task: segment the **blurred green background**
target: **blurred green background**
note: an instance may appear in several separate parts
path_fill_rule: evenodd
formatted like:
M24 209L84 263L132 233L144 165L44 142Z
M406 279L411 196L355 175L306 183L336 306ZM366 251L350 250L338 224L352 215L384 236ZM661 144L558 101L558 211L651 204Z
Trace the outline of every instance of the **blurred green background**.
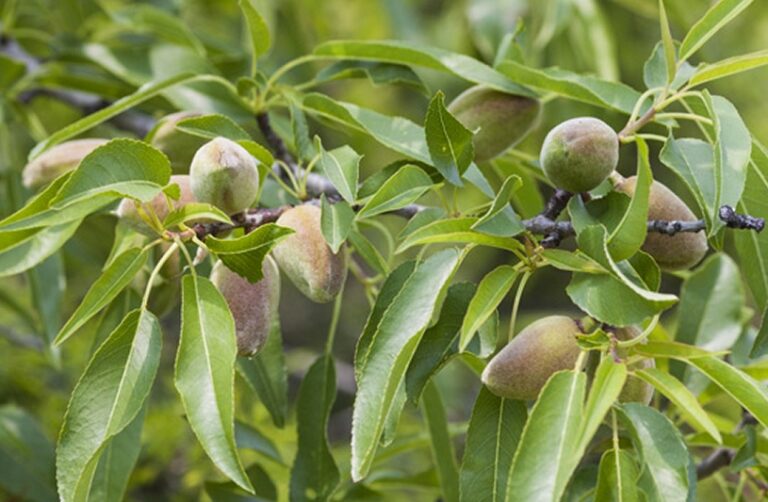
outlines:
M258 0L273 34L272 49L259 66L267 74L290 59L309 53L318 43L335 39L401 39L467 54L492 64L504 35L522 29L519 37L527 64L540 67L556 66L624 82L643 90L643 65L659 38L656 0ZM47 63L51 88L81 85L113 100L132 91L130 75L115 75L96 63L104 46L129 55L140 70L156 44L188 46L191 32L202 44L201 50L222 74L234 81L249 70L243 21L236 0L164 0L140 2L109 0L0 0L1 34L13 37L30 53ZM66 319L97 275L111 247L115 218L107 213L89 219L59 257L47 262L36 283L30 275L0 279L0 404L14 403L37 417L46 436L54 441L71 391L90 354L94 334L81 332L57 357L40 350L45 327L33 297L34 286L61 290L61 306L49 306L48 319ZM203 483L218 476L187 428L171 380L171 365L178 329L176 312L164 318L167 356L154 392L142 440L144 447L131 483L131 500L197 500ZM27 151L39 140L79 117L79 111L43 95L28 105L37 121L20 122L14 112L15 103L3 102L0 150L0 217L9 214L30 194L20 189L19 176ZM293 394L313 356L323 348L331 307L312 304L283 280L282 321ZM362 288L350 278L336 345L341 390L329 432L338 449L343 472L349 431L354 344L369 310ZM422 123L429 96L405 87L375 86L365 79L325 84L321 90L337 98ZM699 53L698 61L712 61L768 47L768 3L760 1L732 23ZM714 83L711 92L727 96L739 109L756 138L768 143L768 101L765 96L768 67ZM563 292L568 275L547 271L534 275L523 298L519 327L545 312L576 312ZM459 424L466 420L475 396L478 380L459 364L451 366L438 378L449 407L449 418ZM557 99L546 102L541 126L517 149L534 157L549 127L573 115L598 114L619 130L627 117L604 114L588 106ZM393 154L366 140L310 122L311 132L320 134L328 148L349 143L364 156L362 171L367 176L396 158ZM264 409L239 387L238 410L278 444L290 466L294 433L291 423L282 431L272 426ZM674 35L679 39L712 2L701 0L666 0ZM476 280L508 257L491 250L474 251L456 280ZM442 89L449 100L463 90L467 83L434 72L417 70L432 92ZM393 476L378 483L401 486L413 497L428 481ZM399 460L398 468L415 472L426 468L430 458L427 453ZM417 434L422 425L416 409L407 409L400 434ZM259 459L278 485L285 485L286 467L248 452ZM141 108L157 118L175 109L170 103L157 98ZM168 30L166 24L152 22L152 13L178 18L187 29ZM634 147L623 147L621 171L634 172ZM320 67L304 66L287 80L306 81ZM88 135L111 137L125 133L105 124ZM661 165L654 161L654 176L677 186ZM460 203L467 208L478 201L470 191ZM395 231L404 223L390 217L385 223ZM501 163L495 180L511 165ZM502 306L502 325L510 307ZM674 278L665 287L677 289Z

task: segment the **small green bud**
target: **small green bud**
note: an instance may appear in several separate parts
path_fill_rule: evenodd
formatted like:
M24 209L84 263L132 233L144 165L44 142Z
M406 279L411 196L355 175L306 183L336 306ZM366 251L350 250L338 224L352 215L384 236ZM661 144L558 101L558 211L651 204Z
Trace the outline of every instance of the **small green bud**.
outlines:
M280 278L277 266L272 258L266 256L262 263L263 278L254 284L229 269L220 261L215 264L212 270L210 279L226 299L235 322L238 351L239 356L250 356L254 354L264 345L270 332L271 327L278 315L278 311L280 292Z
M280 268L300 291L312 301L322 303L331 301L338 295L346 277L346 256L342 249L335 255L323 237L320 225L321 209L312 205L300 205L284 212L277 221L278 225L293 229L295 232L276 245L272 252Z
M176 183L180 189L180 196L178 200L174 200L162 192L156 196L148 203L144 205L145 212L153 211L161 222L167 217L171 210L169 207L169 200L172 205L172 209L177 209L185 205L196 201L190 186L190 177L187 175L173 175L170 179L171 184ZM137 204L135 200L128 198L124 198L117 207L116 215L130 225L131 228L143 234L150 236L155 236L156 232L143 220L138 211Z
M601 120L590 117L582 117L568 120L553 128L545 138L542 148L540 158L542 168L549 179L556 187L576 193L589 191L596 187L608 177L616 168L619 158L619 145L618 136L614 130Z
M483 86L475 86L468 89L454 99L447 108L466 128L475 132L473 140L476 161L483 162L497 157L518 143L537 125L541 107L539 101L532 98L506 93Z
M560 370L573 369L580 353L576 336L582 334L579 324L573 319L563 316L548 316L532 323L524 329L493 357L482 374L482 381L491 392L500 397L521 400L535 399L551 375Z
M156 148L162 151L169 158L173 172L179 174L185 174L189 173L191 163L196 151L205 144L207 139L187 133L176 128L177 124L183 120L202 115L195 112L178 112L166 116L159 120L157 124L147 137L148 141Z
M69 141L59 144L44 152L24 167L22 175L22 180L25 187L35 189L45 185L67 172L71 171L78 167L82 159L98 147L104 145L108 140L96 138L92 139L82 139Z
M694 233L688 232L682 232L672 236L648 232L642 249L654 258L661 268L665 270L678 270L691 268L702 260L708 249L707 237L703 232ZM654 181L651 186L649 198L648 218L652 220L667 220L694 221L698 218L679 197L661 182ZM624 180L617 185L615 189L630 196L634 194L637 180L635 175Z
M207 143L196 152L191 165L190 174L192 191L199 202L209 203L217 207L229 215L238 213L248 208L254 203L258 193L259 184L258 161L246 150L238 144L220 136Z

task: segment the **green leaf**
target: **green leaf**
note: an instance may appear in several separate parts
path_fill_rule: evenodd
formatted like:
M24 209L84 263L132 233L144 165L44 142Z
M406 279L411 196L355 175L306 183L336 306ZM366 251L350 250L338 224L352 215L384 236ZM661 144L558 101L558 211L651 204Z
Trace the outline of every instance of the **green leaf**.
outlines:
M224 137L234 141L246 141L251 140L251 137L246 131L230 118L221 114L206 114L208 115L195 116L181 120L176 124L176 128L191 135L213 139L217 137Z
M428 381L454 356L458 354L458 342L461 323L475 289L472 283L461 282L450 286L447 291L437 322L425 332L413 356L405 377L405 388L406 394L411 403L417 404L424 388Z
M767 65L768 65L768 50L763 50L722 60L715 63L700 65L696 70L696 72L690 81L690 85L694 86L738 74Z
M639 477L639 471L632 455L624 450L617 451L613 449L606 451L601 458L597 483L594 498L595 502L636 502L641 500L637 487L637 481Z
M86 156L51 202L51 207L57 209L102 194L109 194L118 197L131 197L148 203L168 184L171 173L170 163L167 157L158 150L143 142L124 138L112 140L108 143L96 149Z
M62 253L55 253L34 268L27 271L27 278L32 298L32 304L38 317L41 331L47 344L52 344L61 326L61 312L62 302L66 288L66 278Z
M26 65L23 63L4 54L0 54L0 89L3 89L3 95L14 86L13 85L23 77L26 71Z
M59 250L72 236L79 227L82 220L78 220L41 229L0 232L0 277L21 273L39 264Z
M426 115L424 127L427 145L429 150L432 163L447 181L458 186L462 185L460 177L468 168L474 157L474 149L472 141L473 133L465 127L446 109L444 101L445 97L442 91L438 91L430 102Z
M331 41L320 45L313 51L316 55L333 57L343 59L353 59L384 62L422 67L451 73L468 81L488 86L506 92L525 96L536 97L533 93L478 60L467 56L417 44L399 41Z
M710 357L714 353L693 346L675 342L655 341L649 341L645 343L632 346L632 352L643 356L655 358L671 358L683 360L704 357Z
M711 7L705 14L689 31L685 37L680 47L680 60L685 61L701 47L724 26L730 22L752 3L752 0L719 0L716 4Z
M459 351L465 351L474 335L493 313L510 290L518 275L518 271L510 265L501 265L486 275L481 281L468 307L462 324L459 345Z
M211 236L206 238L205 243L210 252L214 253L230 269L253 283L257 282L262 279L262 261L271 248L281 240L295 231L270 223L261 226L249 233L233 239L221 239Z
M722 443L722 438L718 430L696 398L681 382L669 374L656 368L648 368L635 371L636 376L652 385L675 405L681 414L685 416L691 425L698 430L707 433L719 443Z
M358 371L359 377L358 390L354 405L352 435L352 478L357 481L365 477L372 463L388 410L424 331L430 322L445 288L460 262L460 252L447 248L420 263L383 314L365 354L358 359L362 364Z
M357 197L357 193L359 174L359 164L362 157L353 149L346 145L327 152L323 147L320 139L317 135L315 138L315 147L320 154L319 166L321 170L329 179L345 200L350 203L354 203Z
M406 164L397 170L397 172L384 182L358 213L358 218L366 218L379 214L396 210L414 202L433 186L433 181L422 169L414 165Z
M691 359L686 361L704 374L754 416L763 426L768 426L768 395L759 383L742 371L719 359L711 356Z
M0 488L10 496L15 495L20 499L41 502L57 500L55 485L54 463L55 463L53 446L34 417L14 404L4 404L0 409Z
M676 68L675 49L665 5L663 0L659 0L659 9L660 29L666 64L667 74L667 84L671 84L674 80L677 72Z
M579 432L582 426L586 377L582 372L562 371L554 374L542 390L531 412L522 434L512 465L507 484L505 500L548 501L558 501L563 494L567 484L579 460L575 455L577 451Z
M182 73L160 81L146 83L135 92L116 101L109 106L68 125L38 144L29 154L30 161L55 145L72 138L155 96L172 87L193 81L212 79L207 75L198 75L187 73Z
M427 144L424 129L407 119L400 117L387 116L349 103L336 101L322 94L313 93L305 96L301 105L309 112L358 131L365 133L384 146L409 158L429 165L432 161ZM464 178L476 186L485 194L490 197L494 197L494 192L482 173L475 164L471 164L464 173Z
M321 197L321 230L324 237L334 254L338 252L341 246L346 240L354 224L355 214L351 207L344 201L340 201L333 204L330 204L324 194Z
M740 263L744 270L750 270L755 272L745 274L745 280L751 291L757 305L758 310L763 311L768 305L768 232L747 232L733 232ZM752 152L752 159L748 167L747 179L743 196L738 209L744 213L764 216L768 215L768 153L762 145L755 143Z
M433 243L451 243L476 244L514 251L522 249L522 244L514 238L497 237L474 231L472 227L478 219L468 217L439 220L424 226L414 231L405 238L395 252L400 253L414 246Z
M675 340L682 343L693 345L712 351L716 351L730 349L742 332L742 310L745 304L745 295L738 266L731 258L724 254L716 254L711 256L687 278L682 288Z
M397 84L410 87L424 94L429 94L426 86L417 73L409 67L404 65L366 61L342 60L327 66L317 73L315 80L319 82L329 82L342 79L359 78L368 78L374 85Z
M716 213L716 193L714 173L715 169L714 152L711 145L698 139L689 138L677 139L670 137L665 144L660 154L660 160L668 167L685 183L695 199L710 228L718 217Z
M239 0L239 5L245 17L251 44L252 58L252 65L251 74L255 76L257 69L257 61L260 56L268 51L271 43L271 39L268 25L256 8L252 0Z
M557 68L541 69L536 69L511 61L505 61L498 66L498 70L514 81L541 91L550 92L571 99L594 105L603 108L620 111L626 114L631 114L635 104L640 97L640 93L624 84L602 80L595 77L582 75Z
M371 345L377 332L377 328L384 314L397 295L399 294L406 282L414 272L416 264L414 261L407 261L398 266L391 274L389 274L380 289L377 297L376 302L370 312L362 333L358 339L356 347L354 363L356 380L359 382L361 375L361 371L366 364Z
M277 488L267 472L258 463L253 463L247 468L246 472L251 483L254 487L254 494L250 494L244 491L235 484L231 482L216 482L208 481L204 483L205 492L210 498L210 500L217 502L262 502L278 500L278 492Z
M448 423L443 402L436 384L431 381L426 386L422 398L422 411L428 428L433 459L437 468L438 478L440 482L442 499L448 502L459 502L459 473L454 449L448 429Z
M648 154L648 147L644 140L638 138L637 143L638 152L637 173L637 179L634 193L627 209L618 225L610 234L607 240L608 248L612 258L617 261L629 258L641 248L647 233L648 207L650 190L653 179Z
M124 500L129 480L141 452L141 435L144 423L146 402L143 410L119 433L110 440L101 455L99 463L95 471L88 496L88 500Z
M182 320L181 333L175 365L174 381L191 427L201 445L215 465L229 478L244 489L252 493L253 489L245 473L238 455L234 438L234 368L237 351L234 322L225 299L209 280L195 275L187 275L182 280Z
M228 215L213 205L205 203L188 203L174 210L167 216L163 222L163 227L167 229L191 222L198 222L210 220L227 224L233 224Z
M378 250L362 232L353 229L347 238L355 250L366 263L379 273L385 275L389 274L389 266L388 262L381 254Z
M291 472L290 489L290 499L295 502L309 499L322 501L328 500L334 491L340 480L339 471L329 447L327 435L328 420L336 397L336 374L332 357L325 355L317 359L309 369L300 387L297 405L298 448Z
M722 205L736 206L740 199L744 189L751 152L752 142L750 133L735 107L727 100L719 96L712 96L711 103L715 125L716 140L714 153L715 165L715 185L716 189L715 208L717 212ZM713 225L707 233L711 236L726 224L715 215L713 219Z
M75 333L89 320L112 301L124 288L128 286L145 264L149 254L149 248L131 248L120 255L107 267L99 278L93 283L73 314L61 329L54 342L57 346L62 343Z
M100 454L108 442L131 424L140 412L149 393L159 364L162 336L158 320L149 311L135 310L129 314L95 353L73 391L60 433L56 456L57 476L59 491L62 501L85 500L89 490L91 479L98 463Z
M280 323L279 319L275 319L272 325L267 339L264 345L255 356L248 358L239 358L237 362L237 371L250 387L258 396L270 415L275 426L282 428L285 424L287 413L287 373L283 349Z
M676 296L649 291L644 285L638 284L626 276L620 267L613 261L608 252L605 243L606 229L601 226L589 226L577 238L579 248L605 269L606 273L600 274L575 273L566 289L567 293L573 302L592 316L601 321L616 326L625 326L638 323L672 306L677 300ZM630 268L627 264L624 269Z
M310 138L310 134L305 113L301 108L300 104L292 94L288 96L291 119L291 128L293 135L293 140L299 159L309 163L317 154L315 146Z
M523 402L496 397L483 386L472 411L460 473L460 500L468 502L504 502L506 495L506 486L514 455L519 443L527 416L527 408Z
M560 270L575 272L580 272L596 274L597 273L605 272L605 269L585 255L558 249L543 249L542 256L546 258L547 262L554 267Z
M614 362L612 357L608 356L602 359L595 373L584 409L578 444L575 457L580 458L584 453L610 408L617 400L627 378L627 365Z
M654 409L635 403L629 403L618 407L620 417L630 433L635 448L643 459L648 479L648 487L653 490L648 496L655 500L688 500L689 488L688 470L690 461L690 455L677 429L666 417Z
M525 228L520 218L511 207L510 203L510 199L515 192L522 186L522 179L516 175L511 175L504 182L498 193L496 195L491 206L488 210L472 227L475 230L492 235L503 237L512 237L523 232Z

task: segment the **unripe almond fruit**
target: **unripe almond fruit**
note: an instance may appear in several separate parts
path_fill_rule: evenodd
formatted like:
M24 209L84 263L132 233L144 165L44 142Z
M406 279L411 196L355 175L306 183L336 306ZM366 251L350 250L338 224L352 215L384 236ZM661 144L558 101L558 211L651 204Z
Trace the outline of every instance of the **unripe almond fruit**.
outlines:
M280 268L303 294L314 302L323 303L333 300L339 293L346 277L346 258L342 249L335 255L323 237L320 225L321 209L313 205L300 205L287 210L279 217L276 223L281 226L293 229L295 233L288 236L274 247L272 253Z
M483 86L475 86L468 89L454 99L447 109L469 130L476 131L473 140L476 161L481 162L495 158L521 141L538 123L541 106L537 99L506 93Z
M159 120L156 126L150 133L148 139L153 146L163 152L169 159L174 173L183 174L189 173L191 163L196 151L206 143L207 139L187 133L175 128L179 122L186 119L201 116L195 112L178 112L166 116Z
M170 179L171 184L176 183L180 189L180 196L178 200L174 200L167 196L162 192L156 196L148 203L144 205L146 210L151 209L157 216L161 223L167 217L171 210L167 202L170 201L174 210L185 205L196 201L191 189L190 183L190 179L188 175L173 175ZM129 198L124 198L117 207L116 215L125 221L135 230L149 236L154 236L156 232L143 220L139 214L136 201Z
M61 143L44 152L25 166L22 175L22 181L25 187L34 189L49 183L63 174L77 168L82 159L98 147L104 145L109 140L94 138L74 140Z
M662 269L669 270L688 269L699 263L706 253L708 248L707 239L703 232L682 232L672 236L660 233L653 233L649 232L642 247L644 251L653 257ZM653 220L669 220L694 221L698 218L679 197L662 183L654 181L651 186L649 197L648 219ZM622 181L616 186L617 190L630 196L634 194L637 181L636 175Z
M237 143L223 137L219 137L210 141L200 148L195 154L191 164L190 173L192 191L199 202L208 203L217 207L229 215L241 212L251 206L257 197L259 185L258 162L250 153Z
M210 279L226 299L235 322L238 352L239 356L250 356L254 354L263 346L267 339L272 325L278 314L280 291L280 281L278 268L272 258L266 256L262 263L263 278L256 283L252 283L229 269L220 261L215 264L210 275Z
M596 187L614 171L618 163L619 155L619 142L617 133L603 121L590 117L582 117L568 120L553 128L545 138L540 155L541 166L550 181L558 188L576 193L589 191Z
M582 334L579 324L574 320L565 316L548 316L532 323L524 329L493 357L482 374L482 381L491 392L500 397L519 400L528 400L535 399L551 375L558 371L573 369L581 351L577 343L576 336Z

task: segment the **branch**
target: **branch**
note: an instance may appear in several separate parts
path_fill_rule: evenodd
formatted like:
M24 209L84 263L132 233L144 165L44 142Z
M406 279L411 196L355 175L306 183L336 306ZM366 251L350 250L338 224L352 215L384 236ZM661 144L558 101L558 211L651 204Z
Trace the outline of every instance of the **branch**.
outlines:
M730 448L718 448L696 466L697 479L702 480L712 475L719 470L730 465L736 455ZM747 425L756 424L757 420L749 413L743 412L742 419L736 427L734 432L739 432Z

